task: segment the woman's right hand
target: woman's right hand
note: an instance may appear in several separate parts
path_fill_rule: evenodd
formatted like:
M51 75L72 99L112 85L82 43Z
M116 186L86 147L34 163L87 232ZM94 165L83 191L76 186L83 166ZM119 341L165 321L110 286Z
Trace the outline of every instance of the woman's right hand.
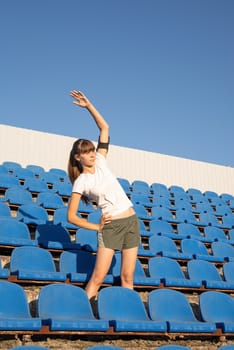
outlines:
M102 230L102 228L105 226L103 225L109 224L112 220L112 216L107 213L103 213L105 214L102 214L99 224L99 229Z

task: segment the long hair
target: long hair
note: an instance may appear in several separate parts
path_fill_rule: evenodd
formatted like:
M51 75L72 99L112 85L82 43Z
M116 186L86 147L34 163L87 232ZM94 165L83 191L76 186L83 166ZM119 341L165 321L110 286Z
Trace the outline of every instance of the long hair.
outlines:
M75 182L75 181L83 171L83 168L81 163L75 158L76 154L78 156L81 154L88 153L95 150L95 146L94 145L90 140L84 139L79 139L74 142L74 143L70 153L68 165L68 175L72 184ZM81 199L87 203L89 201L87 197L82 195Z

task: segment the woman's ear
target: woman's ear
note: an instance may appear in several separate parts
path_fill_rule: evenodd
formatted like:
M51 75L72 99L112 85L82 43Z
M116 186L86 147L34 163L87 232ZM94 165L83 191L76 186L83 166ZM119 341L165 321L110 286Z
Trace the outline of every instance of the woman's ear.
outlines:
M80 161L80 158L76 153L74 157L76 159L74 160Z

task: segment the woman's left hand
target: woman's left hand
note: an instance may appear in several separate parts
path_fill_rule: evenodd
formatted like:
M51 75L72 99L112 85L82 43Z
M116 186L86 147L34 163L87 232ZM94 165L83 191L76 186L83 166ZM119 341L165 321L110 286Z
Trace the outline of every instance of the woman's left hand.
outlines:
M81 107L86 107L91 104L90 103L90 102L86 96L80 91L73 90L70 92L70 96L71 96L76 100L74 101L73 102L73 103Z

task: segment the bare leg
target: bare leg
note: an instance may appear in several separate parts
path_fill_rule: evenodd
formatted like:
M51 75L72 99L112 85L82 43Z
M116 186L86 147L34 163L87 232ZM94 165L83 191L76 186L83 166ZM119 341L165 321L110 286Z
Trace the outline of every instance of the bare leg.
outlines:
M96 296L97 293L105 277L108 272L111 265L112 259L115 251L109 248L100 247L98 249L95 266L91 278L88 283L86 287L86 291L89 299Z
M122 257L121 276L121 285L124 287L131 289L133 289L133 283L134 273L136 262L138 250L138 247L133 247L135 248L126 249L122 251Z

